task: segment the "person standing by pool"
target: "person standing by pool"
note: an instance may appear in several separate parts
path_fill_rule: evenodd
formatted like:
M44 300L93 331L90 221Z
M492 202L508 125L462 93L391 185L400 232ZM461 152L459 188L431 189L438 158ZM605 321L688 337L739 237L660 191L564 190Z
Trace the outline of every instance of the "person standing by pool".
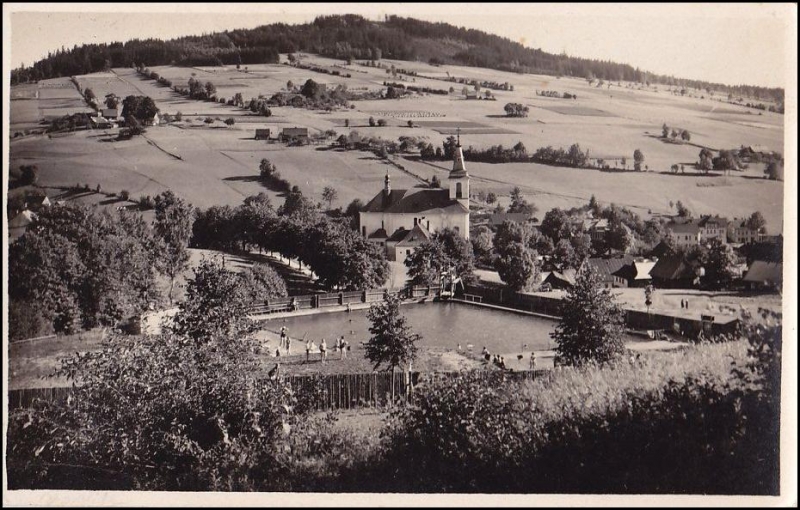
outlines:
M327 356L327 344L325 339L323 338L321 341L319 348L321 355L321 359L322 363L325 363Z
M341 336L340 340L341 358L339 359L345 359L346 357L346 353L348 346L346 341L345 340L344 336Z
M308 363L310 360L310 354L312 350L313 344L312 340L309 339L306 343L306 362Z
M287 342L287 330L285 326L282 326L280 332L280 348L284 348L284 344L285 346Z
M529 361L530 366L530 370L534 370L535 368L535 363L536 361L535 354L532 350L530 357L530 363Z
M286 351L287 355L290 355L291 353L291 341L289 336L287 334L285 342L286 344Z

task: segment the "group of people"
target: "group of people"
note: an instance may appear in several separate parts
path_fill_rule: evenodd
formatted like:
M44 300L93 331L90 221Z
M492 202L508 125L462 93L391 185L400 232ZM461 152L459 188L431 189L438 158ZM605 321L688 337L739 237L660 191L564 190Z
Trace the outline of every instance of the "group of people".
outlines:
M489 351L485 345L482 350L482 355L486 362L491 362L497 366L502 369L506 369L504 357L497 354L492 355ZM536 358L535 353L531 351L529 362L529 366L530 370L534 370L536 363ZM519 354L518 357L519 360L523 359L523 355Z
M312 340L308 340L305 345L306 355L306 361L309 362L311 355L319 352L323 363L327 360L328 346L326 339L323 338L318 344ZM278 348L276 349L275 356L279 358L282 354L291 355L291 349L292 341L288 334L287 328L283 325L280 330L280 336ZM340 359L346 359L347 351L351 348L343 335L335 340L333 348L340 353Z
M492 355L485 345L482 350L482 354L484 358L487 362L491 362L497 366L502 369L506 368L505 362L503 357L497 354Z
M323 338L320 343L319 346L312 340L307 341L306 346L306 362L310 362L310 357L312 353L319 351L322 363L325 363L327 359L328 349L327 341ZM345 339L343 335L334 341L334 350L340 352L340 359L346 359L347 352L350 348L349 344Z
M684 309L689 309L689 303L688 299L681 299L681 308Z

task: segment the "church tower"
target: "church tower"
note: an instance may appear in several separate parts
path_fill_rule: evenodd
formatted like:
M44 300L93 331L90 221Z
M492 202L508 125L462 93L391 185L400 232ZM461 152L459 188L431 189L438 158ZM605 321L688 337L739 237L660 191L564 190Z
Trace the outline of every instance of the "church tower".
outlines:
M460 127L457 131L457 143L454 158L453 167L448 177L449 185L449 198L452 200L457 200L469 210L469 199L470 195L469 184L469 178L464 163L462 148L460 142Z

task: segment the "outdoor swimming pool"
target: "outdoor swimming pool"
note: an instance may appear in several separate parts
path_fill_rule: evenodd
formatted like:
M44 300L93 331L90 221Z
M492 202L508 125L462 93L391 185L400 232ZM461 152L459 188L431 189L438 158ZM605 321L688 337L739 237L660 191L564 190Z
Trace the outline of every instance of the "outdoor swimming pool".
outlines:
M459 303L428 303L403 305L399 308L414 332L422 336L421 346L455 349L459 343L464 350L471 343L474 352L479 353L485 345L490 352L500 354L532 350L549 350L555 345L550 336L557 321L533 316ZM331 346L332 340L343 334L350 345L356 345L369 339L367 310L355 310L351 312L331 313L268 320L264 327L276 332L285 325L291 338L302 338L306 335L317 343L324 337Z

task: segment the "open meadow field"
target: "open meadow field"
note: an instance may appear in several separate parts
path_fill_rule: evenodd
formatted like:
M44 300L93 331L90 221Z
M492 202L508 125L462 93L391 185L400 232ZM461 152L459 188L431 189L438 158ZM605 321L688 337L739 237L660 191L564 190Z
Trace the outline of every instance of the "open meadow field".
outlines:
M339 72L339 77L281 64L208 67L161 66L150 69L184 87L189 78L213 82L220 96L267 97L286 88L288 80L300 87L308 78L332 86L343 84L353 91L383 89L383 81L448 90L452 85L454 93L414 95L394 100L353 100L354 108L328 112L286 107L272 108L272 117L253 116L249 111L216 103L190 100L126 68L76 77L81 86L92 88L97 96L141 94L152 97L162 112L184 114L183 122L149 128L145 136L125 141L112 141L114 132L80 131L65 137L27 137L10 142L11 167L36 163L43 186L66 186L84 182L114 191L127 189L133 198L170 189L200 208L218 204L238 205L245 197L265 190L279 205L283 199L257 181L259 161L264 157L275 163L282 176L319 202L323 187L332 186L339 192L335 206L345 206L356 197L366 202L380 189L388 168L395 188L412 187L435 175L445 178L449 162L423 162L412 156L394 158L410 172L403 172L365 152L342 151L321 146L293 147L253 140L256 128L308 127L311 134L333 129L338 135L353 132L395 141L401 136L413 136L438 146L460 127L463 147L486 148L494 144L510 147L521 141L530 153L543 146L564 147L577 143L594 158L627 158L630 169L635 148L644 153L647 172L604 172L525 163L507 164L468 163L473 193L489 190L506 197L513 186L519 186L542 214L551 208L584 205L593 194L602 203L615 203L634 208L638 214L671 213L669 202L681 201L697 214L713 213L734 217L760 210L767 220L769 232L780 232L783 218L783 183L762 180L763 164L753 163L747 170L729 175L669 175L671 164L693 165L701 148L730 149L745 145L760 145L783 152L783 115L732 105L693 89L685 96L675 95L664 86L646 88L626 83L598 86L581 79L518 74L478 68L385 60L382 65L419 73L416 77L399 74L393 78L386 70L305 54L300 62ZM53 116L86 109L74 85L65 78L12 88L11 131ZM497 100L466 100L461 93L464 84L444 81L449 77L511 83L515 90L491 90ZM689 143L666 143L659 138L662 124L690 131ZM523 103L531 109L528 118L507 118L502 107L509 102ZM575 100L536 95L540 90L574 94ZM368 117L387 120L386 127L368 127ZM232 116L237 123L229 127L220 122ZM208 116L220 119L211 124L201 122Z

